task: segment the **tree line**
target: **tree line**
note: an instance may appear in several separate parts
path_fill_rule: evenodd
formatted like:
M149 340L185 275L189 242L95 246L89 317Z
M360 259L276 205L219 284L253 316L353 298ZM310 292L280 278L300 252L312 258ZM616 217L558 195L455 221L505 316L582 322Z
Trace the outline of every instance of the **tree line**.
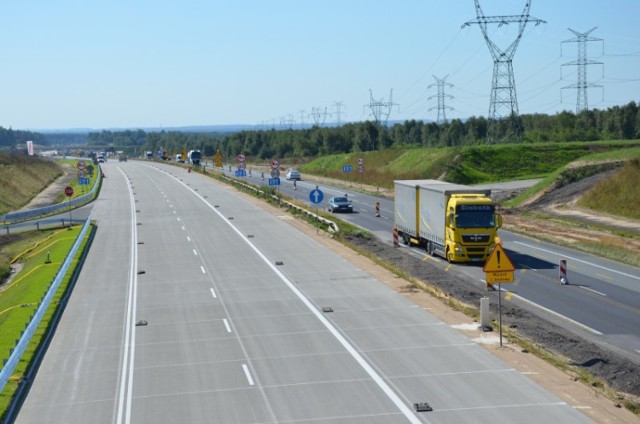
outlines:
M567 111L560 112L554 115L530 114L490 123L485 117L472 117L465 120L455 119L443 124L414 120L410 120L387 127L369 121L347 124L337 127L313 127L305 129L265 130L247 130L229 134L172 131L146 132L142 130L110 131L93 132L88 134L87 141L90 145L108 145L112 151L119 150L141 155L146 151L166 151L170 155L186 150L200 149L204 156L211 156L219 149L225 158L234 157L239 153L258 159L287 158L370 151L392 148L404 148L462 146L486 144L488 127L491 123L493 135L491 142L502 143L526 143L640 139L640 115L636 102L631 102L626 105L612 107L605 110L586 110L577 114ZM42 139L40 134L0 129L0 146L6 138L13 140L24 139L28 133L34 141Z

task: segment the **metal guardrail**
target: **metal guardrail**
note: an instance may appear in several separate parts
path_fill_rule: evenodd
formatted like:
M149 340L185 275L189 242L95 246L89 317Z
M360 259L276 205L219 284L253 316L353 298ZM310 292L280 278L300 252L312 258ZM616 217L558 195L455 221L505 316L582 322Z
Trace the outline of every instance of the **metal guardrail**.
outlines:
M10 222L18 222L28 220L37 217L54 213L61 211L67 210L68 208L84 204L90 201L95 194L101 181L101 172L98 172L98 175L90 192L82 196L73 199L69 201L62 202L57 204L35 209L21 211L11 212L2 216L1 220L5 223Z
M87 219L80 232L71 249L65 258L61 267L51 283L47 292L43 297L35 313L28 324L10 355L9 359L5 361L0 372L0 392L2 392L11 375L14 371L33 336L66 274L69 269L86 233L90 226L90 219Z

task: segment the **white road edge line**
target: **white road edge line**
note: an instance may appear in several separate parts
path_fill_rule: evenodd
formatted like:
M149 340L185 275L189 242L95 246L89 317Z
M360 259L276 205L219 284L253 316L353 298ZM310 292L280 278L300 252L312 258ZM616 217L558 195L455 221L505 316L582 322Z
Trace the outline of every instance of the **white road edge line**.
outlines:
M132 231L131 244L130 271L126 311L123 359L119 387L117 414L116 420L117 424L121 424L123 421L128 424L131 420L132 387L135 351L135 327L134 322L136 314L137 284L137 232L136 217L133 192L129 183L128 188L132 215L131 224ZM122 170L118 168L121 173L126 176Z
M244 371L249 384L249 385L253 386L254 384L254 382L252 378L249 370L247 365L246 364L242 364L242 367Z
M228 322L226 318L224 319L223 320L223 321L225 328L228 333L231 333L232 331Z
M640 280L640 277L619 271L612 269L586 261L573 257L565 255L561 255L560 253L549 250L518 241L513 242L527 247L563 257L571 260L579 262L598 268L614 273L621 275L638 280Z
M360 365L363 369L372 379L410 422L414 424L421 424L422 422L397 395L386 382L336 328L328 320L280 270L237 228L223 215L215 208L210 204L198 193L190 187L178 180L178 182L191 192L202 201L228 225L265 263L289 288L333 335ZM242 365L248 378L250 378L246 365Z

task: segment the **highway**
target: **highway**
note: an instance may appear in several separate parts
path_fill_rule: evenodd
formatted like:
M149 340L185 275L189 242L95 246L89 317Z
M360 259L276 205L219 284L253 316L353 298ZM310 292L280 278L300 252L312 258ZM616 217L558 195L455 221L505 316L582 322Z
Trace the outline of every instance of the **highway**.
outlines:
M161 164L130 161L104 164L108 178L90 214L99 223L95 240L64 314L18 416L17 423L178 423L489 423L590 422L585 416L367 273L289 225L289 215L268 213L252 200L204 176ZM431 412L415 412L414 403L429 403Z
M504 230L499 230L503 245L517 269L515 273L515 284L502 284L502 290L513 292L512 300L570 330L619 353L631 360L640 364L640 269L567 248L536 240ZM339 214L340 218L366 229L388 243L392 242L394 205L392 200L379 198L351 190L346 190L354 205L354 214ZM479 265L455 265L450 269L465 276L470 283L482 288L486 285L484 273ZM280 187L282 192L308 203L308 193L317 185L310 181L297 182L297 189L293 191L292 182L283 180ZM559 263L561 259L567 259L569 285L559 285ZM345 189L322 186L326 196L345 195ZM424 249L406 248L407 253L421 257L425 256ZM375 217L375 201L381 202L381 218ZM430 259L444 268L449 265L441 258ZM483 188L503 189L502 184L481 186ZM253 178L247 178L254 184L261 183L254 173Z

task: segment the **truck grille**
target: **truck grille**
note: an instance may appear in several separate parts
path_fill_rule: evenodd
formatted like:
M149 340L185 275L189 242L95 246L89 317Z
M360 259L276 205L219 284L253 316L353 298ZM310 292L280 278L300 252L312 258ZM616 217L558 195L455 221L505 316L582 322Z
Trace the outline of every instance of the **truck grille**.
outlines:
M482 234L467 234L462 236L462 239L464 243L488 243L490 239L490 235Z

